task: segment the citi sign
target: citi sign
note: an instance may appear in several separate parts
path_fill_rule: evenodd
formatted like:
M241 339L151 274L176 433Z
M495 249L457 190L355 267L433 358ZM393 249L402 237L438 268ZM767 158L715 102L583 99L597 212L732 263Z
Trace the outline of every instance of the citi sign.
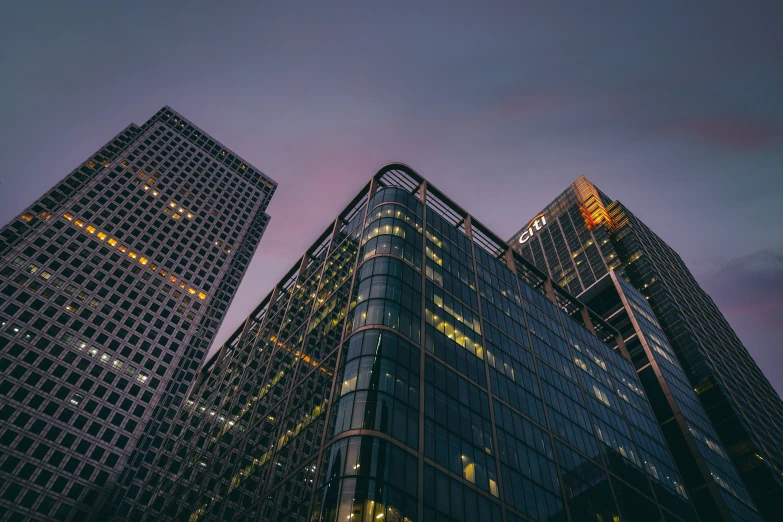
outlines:
M539 214L528 224L528 228L520 235L519 240L519 244L524 244L533 237L534 233L541 230L543 226L547 224L544 214Z

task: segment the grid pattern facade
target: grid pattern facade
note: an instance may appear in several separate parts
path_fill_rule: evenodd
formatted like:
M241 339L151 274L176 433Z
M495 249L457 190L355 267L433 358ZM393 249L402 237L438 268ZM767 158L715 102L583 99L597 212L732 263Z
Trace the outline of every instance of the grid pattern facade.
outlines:
M394 163L381 170L321 236L202 371L198 383L180 411L142 491L136 519L200 522L218 520L267 521L499 521L697 520L686 489L619 334L408 167Z
M757 521L761 520L747 491L677 359L647 300L627 282L614 272L610 272L580 297L591 309L607 318L623 335L626 347L680 470L699 514L702 520L740 520Z
M611 200L584 177L580 177L548 209L547 220L552 224L521 245L516 234L510 241L525 258L552 274L554 279L576 295L589 289L591 278L563 277L559 267L563 261L577 272L589 271L598 275L612 270L644 296L674 351L680 365L759 511L766 520L777 520L777 498L783 493L783 403L710 297L702 290L678 255L620 202ZM555 240L557 229L565 230L564 222L572 223L578 233ZM591 245L600 245L601 259L586 254Z
M182 403L270 218L264 212L277 185L166 106L141 127L132 124L0 231L0 392L3 406L0 421L0 520L104 520L114 509L109 497L132 498L133 482L161 443L155 434L167 432L168 409ZM124 468L125 483L118 482Z

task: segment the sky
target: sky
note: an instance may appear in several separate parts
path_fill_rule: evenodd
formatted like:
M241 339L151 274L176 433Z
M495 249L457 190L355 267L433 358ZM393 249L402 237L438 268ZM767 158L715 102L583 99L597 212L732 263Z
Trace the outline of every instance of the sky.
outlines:
M227 338L377 170L393 160L410 165L501 237L509 237L582 173L609 195L623 202L679 253L699 282L714 299L778 392L783 391L783 40L783 3L778 1L644 2L419 2L303 2L41 2L6 2L0 17L0 223L6 223L131 122L141 124L167 104L280 183L267 212L273 217L217 337L217 345Z

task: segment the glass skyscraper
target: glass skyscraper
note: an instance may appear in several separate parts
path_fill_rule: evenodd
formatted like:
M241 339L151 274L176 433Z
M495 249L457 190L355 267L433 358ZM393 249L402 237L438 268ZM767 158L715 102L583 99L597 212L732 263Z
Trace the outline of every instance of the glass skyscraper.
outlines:
M307 251L199 373L195 387L173 421L173 426L154 462L131 518L135 520L218 521L359 522L682 521L698 521L692 498L659 424L622 334L504 242L409 167L393 163L380 170ZM758 520L751 501L738 500L738 520ZM661 335L654 324L647 326L650 338ZM740 481L726 474L733 487L742 493Z
M703 519L712 520L710 508L719 510L722 517L736 517L742 505L747 505L745 489L765 520L779 520L779 504L783 489L783 403L709 296L701 289L677 253L620 202L613 200L582 176L508 242L529 261L552 276L553 281L581 299L621 331L626 339L638 347L630 353L684 476L692 490ZM746 487L731 479L732 470L724 465L728 456Z
M0 231L0 520L105 520L104 513L127 510L156 453L178 407L183 402L270 218L264 213L277 184L167 106L140 127L131 124Z

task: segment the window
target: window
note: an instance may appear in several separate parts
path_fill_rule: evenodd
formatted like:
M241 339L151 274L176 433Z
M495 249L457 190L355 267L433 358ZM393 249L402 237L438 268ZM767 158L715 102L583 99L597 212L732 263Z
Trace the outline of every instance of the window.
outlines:
M84 221L77 219L74 222L74 223L76 226L81 228L84 227Z
M91 234L93 234L96 232L96 228L94 226L90 225L89 224L86 228L86 231Z
M72 221L74 217L73 214L69 213L70 212L65 212L63 215L64 218L69 221Z
M38 276L46 280L49 280L52 274L46 271L42 271L40 275Z
M107 236L108 235L103 232L101 231L102 232L98 232L97 237L102 241L106 239Z
M122 369L124 362L118 359L115 359L112 364L113 368L117 369L118 370Z
M78 394L74 394L70 400L70 403L76 406L77 406L83 401L84 397L84 396Z
M141 373L136 377L136 378L138 382L144 383L147 381L148 377L148 376Z
M31 214L27 213L26 213L22 215L21 218L26 221L29 222L33 219L33 216Z
M114 237L108 239L108 244L111 246L116 246L118 242Z
M107 353L103 353L100 358L100 362L106 364L110 360L111 356Z

